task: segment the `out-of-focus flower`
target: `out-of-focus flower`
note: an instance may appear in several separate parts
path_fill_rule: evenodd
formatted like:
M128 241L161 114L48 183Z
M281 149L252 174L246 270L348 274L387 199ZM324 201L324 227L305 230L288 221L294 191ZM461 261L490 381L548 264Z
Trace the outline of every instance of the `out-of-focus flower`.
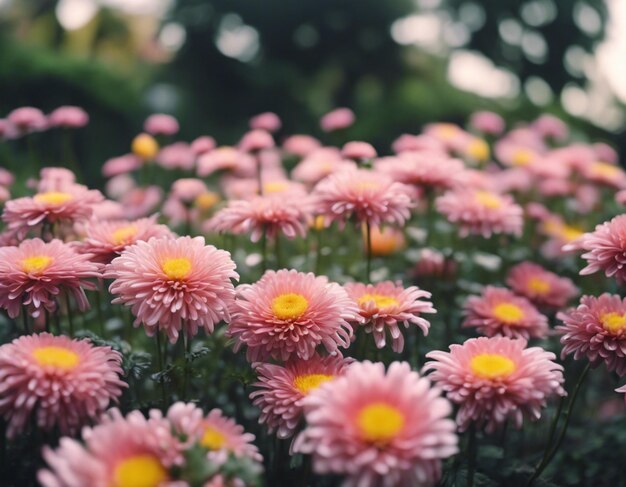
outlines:
M609 145L605 143L596 143L591 146L596 156L600 160L605 161L616 164L618 161L618 156L617 152L614 148Z
M179 124L176 118L170 115L164 114L152 114L144 121L144 131L152 135L164 135L168 136L175 135L179 130Z
M449 402L441 398L437 389L431 388L429 380L412 371L408 363L393 362L386 372L383 363L366 362L352 364L343 375L320 386L304 399L307 426L294 443L294 451L313 455L313 471L319 474L338 474L348 476L343 484L347 487L412 486L432 486L441 476L441 460L457 452L457 437L454 430L454 424L447 416L453 411Z
M7 140L15 138L18 134L17 130L8 120L4 119L0 119L0 140Z
M105 188L105 192L108 197L112 198L117 200L122 198L136 187L135 179L129 174L124 174L124 173L113 177L107 181Z
M312 151L304 157L292 171L292 175L293 179L312 185L315 184L330 174L345 169L357 168L354 161L342 159L340 153L336 148L325 147Z
M156 157L157 163L162 167L169 170L180 169L188 171L193 170L195 165L196 157L189 144L182 142L176 142L162 148Z
M342 149L341 154L344 158L348 159L361 160L373 159L377 156L377 152L372 145L366 142L358 141L352 141L345 144Z
M561 308L567 305L568 301L578 294L578 290L570 278L562 277L545 269L539 265L531 262L523 262L510 269L506 281L513 291L527 298L539 306L544 306L552 308Z
M503 118L496 113L488 111L480 111L472 113L469 122L470 127L482 133L492 135L499 135L505 130L505 122Z
M430 248L424 248L420 250L419 259L416 263L411 273L417 279L426 281L432 278L449 279L455 276L457 265L453 258L447 257L438 250Z
M490 148L488 143L483 139L475 137L468 137L466 141L460 145L458 152L462 154L465 157L473 161L480 162L485 162L489 160L490 154Z
M134 171L140 168L142 164L141 158L133 154L127 154L119 157L112 158L106 161L102 167L101 171L104 177L112 177Z
M323 116L320 121L320 125L323 131L327 132L331 132L347 128L353 124L355 120L355 116L351 109L345 108L338 108Z
M11 172L6 169L2 167L0 167L0 185L5 186L11 186L15 180L14 176Z
M0 347L0 413L8 423L7 436L12 439L29 427L29 421L33 418L37 427L49 432L57 425L62 434L74 434L90 421L95 421L111 402L117 400L126 384L119 378L123 373L121 366L122 356L107 346L94 346L84 340L73 340L65 336L54 336L48 333L24 336Z
M271 357L280 360L286 360L297 357L306 360L313 356L317 347L321 345L331 354L337 353L339 347L345 348L349 347L352 330L349 322L360 321L357 306L349 297L344 289L336 283L330 283L326 277L300 273L294 270L280 270L278 271L267 271L257 283L250 285L240 285L237 289L237 298L233 307L232 318L227 334L236 340L235 351L243 346L247 346L247 357L250 362L265 361Z
M255 163L251 156L243 153L232 147L227 146L223 146L206 153L199 157L197 164L197 172L198 176L203 177L209 176L215 172L220 170L237 172L240 169L247 166L253 168Z
M381 257L391 255L400 251L406 247L406 240L402 231L397 228L388 226L382 227L371 227L370 233L371 247L371 255ZM366 249L367 243L367 236L364 228L363 235L363 243Z
M195 178L182 178L177 180L172 184L171 195L186 204L190 204L200 195L208 191L206 184L202 180Z
M273 133L277 131L281 128L281 121L278 115L272 112L265 112L255 116L250 119L249 123L251 130L263 130L268 132Z
M239 144L239 149L244 152L252 153L273 148L275 145L273 138L270 133L264 130L257 129L246 133L242 138Z
M404 152L436 152L444 154L446 153L446 146L441 141L434 137L425 134L421 135L401 134L392 144L392 149L396 154L400 154Z
M426 152L404 152L397 157L381 158L375 164L376 170L387 174L400 183L431 189L449 189L459 186L465 181L466 169L462 161L452 158L445 154Z
M461 345L457 344L450 345L450 352L438 351L429 352L426 356L432 360L425 364L423 371L434 371L428 376L445 392L448 399L461 406L456 417L461 431L465 430L473 423L491 432L511 418L516 428L521 428L525 416L533 421L539 419L548 399L555 395L564 396L562 366L554 362L556 355L538 347L526 348L526 341L522 339L511 339L507 337L482 337L468 340Z
M554 116L547 114L543 114L531 124L531 128L539 133L543 138L551 138L558 141L563 141L569 136L569 129L566 123Z
M105 277L114 279L109 291L117 296L112 303L129 305L135 318L134 326L143 324L147 334L152 337L156 331L164 331L172 343L176 342L181 331L189 337L196 335L200 326L208 333L212 333L215 325L222 320L228 321L235 293L231 279L239 279L234 263L227 252L205 244L204 238L187 236L175 239L164 237L141 241L123 251L121 255L112 261L105 272Z
M40 172L40 179L37 185L37 190L39 193L60 191L70 190L75 186L76 176L71 170L61 167L45 167Z
M144 161L153 161L159 151L159 143L150 135L145 133L141 133L134 138L131 144L131 149L132 153Z
M48 117L48 122L51 127L80 128L88 124L89 120L89 116L85 110L80 107L74 106L61 106L53 111Z
M300 134L289 136L283 143L283 149L287 152L302 157L304 157L321 147L320 142L312 136Z
M386 344L387 333L391 336L392 350L399 353L404 350L404 338L400 325L408 328L410 323L416 325L424 335L428 335L430 324L427 320L420 316L423 313L437 313L430 300L431 293L412 286L405 289L401 284L390 281L373 284L349 283L344 286L349 296L358 304L360 313L364 321L363 325L366 333L372 333L377 348L384 348Z
M123 206L125 210L125 217L129 219L144 217L152 213L157 207L161 201L163 195L161 187L156 186L149 186L145 187L137 187L130 191L121 198L120 202Z
M48 120L42 111L33 107L20 107L10 112L6 118L6 119L20 136L21 135L44 130L48 128Z
M216 148L216 143L213 137L207 136L200 136L191 142L190 146L192 151L196 156L200 156L207 153L211 151Z
M617 189L626 189L626 173L619 165L606 162L596 161L586 166L583 172L584 176L590 181Z

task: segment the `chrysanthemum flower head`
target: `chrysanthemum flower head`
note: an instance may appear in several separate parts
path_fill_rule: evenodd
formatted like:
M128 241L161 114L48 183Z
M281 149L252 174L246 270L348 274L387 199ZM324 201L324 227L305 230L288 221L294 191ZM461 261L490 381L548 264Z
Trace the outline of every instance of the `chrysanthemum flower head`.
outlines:
M360 160L372 159L376 157L377 153L374 147L370 144L366 142L360 141L352 141L345 144L342 149L341 153L343 157L347 159Z
M61 106L51 112L48 117L48 122L51 127L78 128L85 126L89 121L89 116L85 110L77 106Z
M539 312L526 298L516 295L507 289L487 285L480 296L470 296L464 306L465 319L463 323L463 327L476 327L479 333L489 336L505 336L513 338L540 338L545 337L548 331L548 324L547 317Z
M454 423L446 417L453 411L449 402L441 398L437 389L431 388L429 380L412 371L407 363L393 362L386 372L383 364L366 361L352 364L341 376L318 387L302 400L305 407L307 426L295 441L293 450L312 455L314 472L321 474L333 473L347 476L344 486L358 487L433 485L440 477L441 461L457 452L457 444Z
M505 121L499 114L488 111L479 111L473 113L470 118L469 125L476 130L485 134L498 135L504 131L505 127Z
M595 367L604 361L609 371L615 370L617 374L621 376L626 375L626 300L617 295L612 295L605 293L598 297L590 296L583 296L578 306L557 314L557 318L564 323L555 329L562 334L561 341L563 348L561 354L563 358L572 353L577 361L585 356Z
M457 187L463 183L467 173L462 160L451 158L447 153L435 151L411 151L402 153L396 157L381 158L376 162L375 167L379 171L389 175L396 181L409 185L415 185L422 188L433 189L448 189Z
M281 127L282 124L280 118L276 113L270 112L264 112L252 117L249 121L249 125L251 129L256 130L264 130L271 133L278 131Z
M345 108L337 108L326 114L320 119L320 125L323 131L327 132L331 132L349 127L355 122L355 114L349 108Z
M140 241L128 248L108 266L104 277L114 279L109 291L117 296L113 302L130 306L135 319L135 326L143 324L149 337L159 330L164 330L171 342L176 342L181 331L190 337L196 335L200 326L208 333L212 332L216 323L222 320L229 321L229 311L235 292L231 279L238 279L234 263L227 252L205 244L204 237L185 237L174 239L166 237Z
M539 419L549 397L555 395L564 396L562 366L554 362L555 355L538 347L526 348L526 341L522 339L511 339L507 337L482 337L468 340L461 345L457 344L450 345L450 352L438 351L428 352L427 357L433 360L425 364L423 371L434 371L428 376L444 390L449 400L460 405L456 420L463 432L473 423L480 427L485 427L487 431L493 431L509 419L513 420L517 428L521 427L525 416L533 420Z
M156 157L157 163L162 167L170 170L181 169L187 171L194 169L196 157L189 144L184 142L176 142L162 148Z
M419 315L423 313L436 313L431 301L426 300L431 297L431 293L412 286L405 289L401 284L390 281L373 284L349 283L344 286L349 295L359 306L360 314L364 320L365 332L373 334L377 348L383 348L386 344L387 334L391 335L393 351L400 353L404 348L404 338L400 327L402 323L406 329L410 323L417 325L426 337L431 323Z
M126 384L122 381L121 356L109 347L95 346L86 341L73 340L65 336L56 336L46 333L23 336L0 347L0 413L8 423L7 435L14 438L28 427L30 418L34 417L37 427L49 432L57 425L62 434L73 434L90 421L96 420L112 401L116 401Z
M233 307L232 318L227 333L236 340L235 351L243 345L247 346L247 357L250 362L263 361L271 357L282 360L298 357L306 360L312 357L317 347L322 346L331 354L336 353L339 347L348 348L353 330L348 322L360 320L358 309L342 287L335 283L330 283L326 277L284 269L277 271L269 271L254 285L240 285L237 289L237 298Z
M523 262L510 269L506 281L513 291L527 298L535 304L552 308L563 308L568 302L568 301L578 294L578 290L570 278L561 277L545 269L539 265L531 262Z
M323 147L312 151L303 158L292 171L292 177L296 180L311 185L315 184L329 175L340 170L352 169L356 169L356 165L354 161L343 159L340 153L337 149L329 147Z
M175 135L179 130L179 124L176 118L170 115L164 114L152 114L144 121L144 130L151 135Z
M45 309L52 313L56 310L63 293L73 297L79 309L83 311L90 306L83 289L93 290L97 287L87 279L101 277L98 265L90 261L89 256L77 253L70 245L56 239L46 243L39 239L24 240L16 247L0 247L0 307L5 308L11 318L19 315L23 306L31 316L37 316Z

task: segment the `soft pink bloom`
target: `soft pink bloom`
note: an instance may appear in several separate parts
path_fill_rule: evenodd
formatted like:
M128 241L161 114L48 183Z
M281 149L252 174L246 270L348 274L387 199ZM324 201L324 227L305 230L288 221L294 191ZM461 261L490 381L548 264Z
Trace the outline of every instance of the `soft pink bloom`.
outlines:
M436 152L404 152L398 156L379 159L374 166L379 171L389 175L398 182L421 187L438 189L443 188L450 189L458 186L465 182L466 168L461 160L452 158L445 154Z
M409 188L403 184L395 182L388 175L375 171L364 169L345 170L332 174L317 184L313 191L312 195L316 213L326 216L331 221L339 221L342 226L348 220L354 218L357 224L367 223L373 226L379 226L384 223L403 225L410 216L410 209L415 205L411 200Z
M196 157L189 144L182 142L176 142L162 148L159 152L156 158L157 163L163 168L172 170L174 169L193 170L194 168Z
M252 153L273 148L275 145L273 138L270 133L264 130L256 129L246 133L244 135L239 143L239 149L244 152Z
M11 186L15 180L15 176L8 170L5 168L0 166L0 185L5 186Z
M169 136L178 133L179 129L179 124L176 118L170 115L164 114L152 114L144 121L144 131L153 135L165 135Z
M267 363L255 364L258 381L252 385L258 389L250 394L250 398L255 406L261 410L259 423L267 425L269 433L277 432L278 438L284 439L293 436L303 418L303 412L302 399L322 384L342 374L350 363L351 359L345 359L340 355L323 357L315 353L309 360L293 359L287 362L284 366Z
M610 163L618 163L619 157L617 152L614 148L609 145L605 143L595 143L592 145L592 149L599 160L606 161Z
M256 163L253 157L229 146L223 146L215 149L200 156L197 163L197 173L199 177L206 177L218 171L230 171L242 175L247 175L251 177L255 174Z
M0 204L5 202L11 198L11 196L10 192L6 187L2 186L0 186Z
M441 476L441 460L458 452L454 423L448 417L452 411L450 403L441 397L438 389L431 387L430 381L411 370L408 363L396 362L391 364L386 373L383 363L366 362L352 364L343 375L319 387L303 399L308 427L295 440L294 451L313 455L313 470L319 474L338 474L348 476L342 485L349 487L405 487L434 485Z
M328 281L327 277L284 269L277 271L267 271L257 283L250 285L240 285L237 289L237 298L232 309L232 319L227 333L236 340L235 351L246 344L248 360L252 362L273 358L283 360L297 357L306 360L313 356L318 346L322 345L331 354L338 353L338 347L348 348L353 331L348 322L360 320L357 307L340 285Z
M53 111L48 117L48 122L51 127L80 128L88 124L89 120L89 116L86 111L80 107L74 106L61 106Z
M541 410L551 396L557 395L564 396L562 366L554 362L555 355L539 347L526 348L527 342L522 339L511 339L507 337L482 337L468 340L461 345L457 344L450 345L450 352L438 351L429 352L426 356L432 360L425 364L423 371L434 371L428 376L445 391L447 398L460 406L456 420L462 432L474 422L478 428L485 426L487 431L491 432L511 418L517 428L521 428L525 416L532 420L538 420L541 415Z
M5 140L14 139L18 134L17 130L8 120L4 119L0 119L0 140Z
M281 128L281 121L278 115L272 112L265 112L255 116L250 119L249 123L251 130L263 130L268 132L273 133L277 131Z
M459 226L459 234L464 237L471 234L481 235L485 238L489 238L493 234L509 234L520 236L523 228L523 209L508 195L483 190L463 189L457 189L448 192L436 199L436 206L438 211L447 217L449 221Z
M542 196L549 197L562 197L570 195L573 192L574 186L572 182L566 179L547 177L540 180L537 184L537 188Z
M578 290L570 278L561 277L556 274L545 269L539 265L531 262L523 262L511 268L508 274L506 282L514 292L525 297L537 305L553 308L561 308L567 305L568 301L578 294Z
M45 130L48 126L48 120L42 111L36 108L30 107L22 107L14 110L9 113L6 119L17 132L19 135Z
M134 154L127 154L122 156L112 158L107 160L102 167L101 172L104 177L112 177L123 174L126 174L142 167L142 160Z
M390 281L386 281L375 284L348 283L344 287L348 294L357 304L363 319L366 333L373 333L377 348L384 348L386 344L386 337L388 333L391 337L393 351L400 353L404 348L404 338L400 325L408 328L410 323L415 324L426 337L431 323L419 315L423 313L437 313L430 300L431 294L412 285L405 289L401 284Z
M40 170L40 179L37 185L37 189L38 193L70 190L75 186L76 176L71 170L61 167L47 167Z
M438 250L430 248L422 248L419 253L419 258L412 270L411 274L417 278L423 280L427 280L432 278L443 279L451 279L456 273L457 262L452 257L448 257Z
M113 177L106 182L105 187L105 192L108 197L112 198L117 200L122 198L128 193L136 187L135 179L129 174L120 174Z
M566 123L554 116L547 114L543 114L532 123L531 128L539 133L543 138L551 138L560 141L565 140L569 134L569 129Z
M626 206L626 190L620 190L622 191L618 191L615 195L615 201L620 205Z
M155 487L190 487L186 482L171 481L170 470L173 466L183 466L183 447L172 431L170 424L157 410L150 410L150 418L146 419L140 411L132 411L125 417L116 409L111 409L102 419L101 423L92 428L84 428L82 432L83 443L67 437L61 438L59 446L54 450L46 446L43 450L43 456L49 468L38 471L38 479L43 487L113 487L135 485L140 477L146 486Z
M576 211L582 214L589 214L600 204L602 195L598 187L590 184L580 184L576 189L574 194L575 198L573 202Z
M516 191L522 193L527 193L533 188L536 178L527 170L521 167L513 167L511 168L502 170L492 174L490 174L491 184L491 189L496 189L504 193Z
M171 195L181 201L187 204L191 204L199 195L206 193L208 189L204 181L194 178L182 178L177 180L172 184Z
M503 118L496 113L488 111L479 111L473 113L470 118L469 123L472 128L483 133L493 135L499 135L505 130L505 122Z
M111 220L115 220L124 219L127 215L126 208L116 201L109 200L105 200L98 204L94 205L92 216L92 219L104 221Z
M417 135L403 134L395 140L392 145L392 149L396 154L400 154L404 152L436 152L444 154L446 153L446 146L437 138L427 135Z
M84 289L92 290L97 287L87 279L101 277L98 265L90 261L88 256L77 253L70 245L55 239L48 243L39 239L23 240L18 247L0 247L0 307L6 309L10 317L14 318L21 313L22 306L25 306L31 316L38 316L44 309L50 312L57 310L58 302L64 293L73 298L82 312L90 307Z
M123 373L121 366L122 356L108 347L91 345L87 340L73 340L65 336L54 336L48 333L23 336L0 347L0 413L8 423L7 436L12 439L29 427L29 420L33 417L37 427L45 431L50 431L57 425L62 434L74 434L87 423L96 420L112 401L116 402L126 384L119 378Z
M213 137L207 136L200 136L191 142L191 150L196 156L200 156L211 151L216 148L216 143Z
M612 295L605 293L598 297L590 296L583 296L578 307L557 313L557 318L565 324L556 327L557 331L562 334L561 341L563 348L561 352L561 358L573 353L574 359L579 360L585 356L594 367L604 362L610 372L614 370L620 376L626 375L626 300L617 295Z
M125 212L125 217L129 219L144 217L152 213L157 207L161 201L163 195L161 187L154 186L139 187L135 188L127 193L120 199L120 203L124 206Z
M370 144L366 142L358 141L352 141L345 144L342 149L341 154L344 158L349 159L359 160L368 159L372 159L376 157L377 153L374 147Z
M320 126L324 132L331 132L349 127L355 122L355 114L349 108L338 108L322 116L320 122Z
M455 123L432 123L426 125L424 128L424 135L437 139L447 150L457 150L459 143L466 139L469 134Z
M86 226L84 240L77 247L78 251L85 254L90 254L91 261L108 264L124 250L139 241L147 241L153 237L165 237L174 238L174 235L167 226L158 224L156 216L133 221L129 220L105 221L92 220Z
M283 143L283 149L287 152L302 157L309 155L312 152L321 147L320 142L312 136L300 134L289 136Z
M329 175L340 170L356 168L355 162L353 161L342 159L340 152L336 148L324 147L312 151L301 160L292 171L292 178L310 185L315 184Z
M617 164L599 161L595 161L585 166L583 170L583 174L589 181L616 189L626 189L626 173L621 166Z
M128 248L108 266L104 276L114 280L109 289L111 293L118 296L112 301L130 306L135 319L134 323L136 327L143 324L147 334L152 337L156 331L164 331L172 343L176 342L181 330L189 337L196 335L200 326L208 333L212 333L216 323L230 318L229 312L235 293L231 279L238 279L234 263L227 252L205 244L204 237L185 237L174 239L168 237L152 238L148 242L140 241Z
M498 336L504 336L512 338L523 338L527 340L531 338L542 338L546 336L549 330L547 317L537 311L530 301L523 297L518 296L507 289L487 285L480 296L469 296L464 305L464 316L463 327L476 327L478 332L489 337Z

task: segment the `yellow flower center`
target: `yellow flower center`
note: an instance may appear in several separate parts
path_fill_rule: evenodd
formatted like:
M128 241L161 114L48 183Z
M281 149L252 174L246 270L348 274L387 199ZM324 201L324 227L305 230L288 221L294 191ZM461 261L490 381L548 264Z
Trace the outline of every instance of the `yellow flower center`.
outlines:
M323 215L319 215L314 218L314 219L311 224L311 226L314 230L319 231L323 230L325 227L325 218Z
M114 469L112 487L156 487L168 479L168 474L166 469L155 456L148 454L137 455L132 456L120 462Z
M497 209L501 207L502 201L499 196L493 193L486 191L477 191L475 194L476 201L480 204L486 208L491 209Z
M200 442L201 445L206 448L213 451L218 450L224 448L226 442L226 438L224 434L211 427L207 427L204 432L203 436Z
M49 192L41 193L35 195L33 199L37 202L49 205L58 206L68 202L73 199L73 194L62 192L53 191Z
M129 225L127 226L121 227L116 230L112 232L111 237L112 242L116 245L119 245L131 243L136 234L138 229L137 229L136 225Z
M405 425L405 417L397 408L388 404L381 402L375 402L364 407L358 414L356 419L356 423L363 439L368 442L373 443L379 446L384 446L396 437Z
M510 375L516 370L516 366L514 362L504 355L498 354L483 353L475 356L471 359L470 365L471 369L475 376L484 379L497 379L504 378Z
M308 301L303 295L294 293L286 293L278 296L273 299L271 306L273 312L276 317L283 320L296 319L302 316L307 310L309 305Z
M358 181L360 182L355 182L352 187L357 191L359 192L363 192L365 191L378 189L380 186L378 182L374 181Z
M512 324L517 323L524 318L524 313L522 309L518 306L514 304L510 303L501 303L493 307L492 313L498 320L507 324Z
M480 161L484 161L488 159L490 155L490 151L489 146L484 140L480 139L474 139L468 146L466 150L468 154L472 159Z
M526 166L532 161L534 154L532 151L525 149L519 149L514 152L512 157L512 161L513 165L518 166Z
M145 134L140 134L134 138L131 145L131 149L134 154L144 160L153 160L156 156L159 150L159 146L157 142L151 135Z
M603 162L595 162L591 167L591 171L592 175L601 177L605 177L611 179L615 178L621 175L622 171L620 168L612 164L607 163Z
M626 329L626 313L622 314L619 314L615 312L610 312L608 313L603 313L600 317L601 322L603 327L608 331L615 334L622 330Z
M21 263L23 271L30 274L40 274L44 272L50 265L53 261L52 257L45 255L38 255L23 259Z
M165 274L169 279L174 280L182 280L186 278L190 273L192 268L191 261L186 258L173 258L171 259L166 259L162 264L162 269Z
M195 206L201 210L205 211L210 209L221 200L218 194L213 192L206 192L201 194L196 197L194 202Z
M46 346L33 349L32 355L40 366L50 366L62 370L70 370L79 364L80 360L79 355L76 353L63 347L53 346Z
M528 288L533 292L541 295L545 294L549 292L551 288L549 283L542 279L535 277L531 277L528 282Z
M288 188L288 184L284 181L274 181L276 182L272 182L264 183L263 187L264 191L264 193L268 194L275 193L279 193L284 191Z
M367 293L358 298L358 304L362 307L365 303L372 302L375 304L378 309L383 309L398 305L399 301L393 297L380 294L371 294Z
M303 395L307 395L311 390L315 389L325 382L332 380L335 376L323 374L304 374L295 377L293 381L294 387L300 391Z

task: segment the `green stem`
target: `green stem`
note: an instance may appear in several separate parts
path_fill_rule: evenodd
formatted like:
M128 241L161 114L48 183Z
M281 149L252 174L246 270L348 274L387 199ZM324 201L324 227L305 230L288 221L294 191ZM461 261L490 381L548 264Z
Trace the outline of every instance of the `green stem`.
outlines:
M263 275L267 269L267 232L265 226L263 228L261 239L261 249L262 261L261 265L262 273Z
M95 293L96 308L99 325L99 328L101 337L104 337L104 333L105 331L103 314L102 310L101 293L103 292L99 287Z
M191 351L191 340L186 333L183 332L184 348L184 365L183 388L182 394L181 396L183 401L188 401L188 396L189 382L191 371L191 363L189 358Z
M161 335L160 330L157 330L156 335L156 347L158 367L161 374L164 372L164 359L162 350L161 339ZM161 394L162 410L165 410L167 401L166 400L166 395L165 382L162 374L159 381L160 382Z
M371 265L372 253L371 230L371 226L368 220L366 223L366 274L365 283L369 283L371 278Z
M23 326L25 335L26 334L30 334L30 331L28 321L28 317L27 306L23 305L22 306Z
M473 422L468 432L468 466L467 483L468 487L473 487L477 453L476 428L475 424Z
M314 271L316 275L320 275L321 268L322 252L321 254L322 246L322 236L323 230L319 229L321 230L316 230L316 241L315 243L316 247L315 264Z
M66 297L66 301L68 320L69 333L70 337L74 338L74 325L73 314L72 314L70 298L69 293L64 296Z
M263 192L262 171L262 164L261 160L260 153L257 153L255 158L256 160L257 178L257 182L259 190L259 195L263 197L264 190Z
M274 247L276 256L276 268L278 269L282 268L282 251L281 247L280 236L278 232L275 237Z

